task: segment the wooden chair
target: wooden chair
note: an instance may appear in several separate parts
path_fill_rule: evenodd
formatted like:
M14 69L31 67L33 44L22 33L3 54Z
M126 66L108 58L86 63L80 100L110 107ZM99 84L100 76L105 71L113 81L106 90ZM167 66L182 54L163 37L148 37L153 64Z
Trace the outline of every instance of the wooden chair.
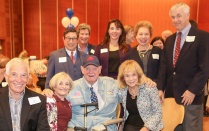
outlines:
M164 128L162 131L174 131L174 129L175 129L177 125L182 124L184 117L184 108L183 106L176 103L174 98L168 98L164 99L164 101L162 105L163 116L163 120Z

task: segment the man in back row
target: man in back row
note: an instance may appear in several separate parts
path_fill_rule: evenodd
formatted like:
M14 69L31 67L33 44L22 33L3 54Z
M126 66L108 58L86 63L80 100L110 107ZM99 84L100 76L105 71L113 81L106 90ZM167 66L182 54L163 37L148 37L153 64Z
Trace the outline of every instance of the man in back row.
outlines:
M185 110L184 120L182 126L177 127L176 131L202 131L203 123L203 89L209 75L209 37L208 33L200 30L192 26L189 22L190 12L190 8L187 4L183 3L179 3L172 6L169 13L173 24L177 31L177 32L166 39L165 47L162 53L160 64L159 73L157 84L162 101L164 98L163 92L165 91L165 97L174 97L177 103L183 105Z
M47 94L47 90L49 90L49 82L50 80L55 74L63 71L70 75L70 77L74 80L76 80L82 77L83 76L81 71L80 68L80 67L83 63L84 58L88 55L87 54L77 49L77 39L78 39L76 30L73 28L68 28L70 29L66 29L63 36L64 48L59 49L51 53L50 56L48 64L47 75L45 87L44 94Z

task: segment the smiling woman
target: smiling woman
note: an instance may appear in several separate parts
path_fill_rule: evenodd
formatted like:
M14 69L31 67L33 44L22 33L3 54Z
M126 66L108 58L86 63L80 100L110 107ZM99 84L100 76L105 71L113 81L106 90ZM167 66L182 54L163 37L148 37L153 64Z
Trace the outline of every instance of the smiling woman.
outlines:
M53 76L49 84L54 93L54 96L51 98L47 98L47 104L46 106L47 110L48 122L50 126L51 130L56 130L54 131L61 130L63 131L67 129L67 125L72 116L71 105L70 101L68 101L65 97L73 87L73 82L69 75L68 74L64 72L60 72Z

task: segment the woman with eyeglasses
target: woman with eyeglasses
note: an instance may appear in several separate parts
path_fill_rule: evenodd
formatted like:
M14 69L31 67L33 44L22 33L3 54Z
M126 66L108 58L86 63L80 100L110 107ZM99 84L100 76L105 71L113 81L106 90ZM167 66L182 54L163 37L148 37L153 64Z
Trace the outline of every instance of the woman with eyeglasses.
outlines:
M116 19L109 21L103 41L96 47L95 54L98 58L102 67L101 75L106 76L112 77L112 78L116 79L117 77L119 65L124 61L128 59L128 54L131 48L130 45L126 44L125 38L126 40L126 34L123 25L120 20Z

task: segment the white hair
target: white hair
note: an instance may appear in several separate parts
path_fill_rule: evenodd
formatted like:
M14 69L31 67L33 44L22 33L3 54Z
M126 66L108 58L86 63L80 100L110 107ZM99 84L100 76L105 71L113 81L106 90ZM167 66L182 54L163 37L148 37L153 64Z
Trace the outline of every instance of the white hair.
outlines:
M178 3L174 5L170 8L169 15L170 15L172 11L177 9L178 8L182 8L183 12L186 14L188 14L190 11L190 7L185 3Z
M27 73L29 77L29 66L25 61L20 58L14 58L10 60L6 65L6 74L9 75L11 67L12 66L22 65L26 67L27 69Z

